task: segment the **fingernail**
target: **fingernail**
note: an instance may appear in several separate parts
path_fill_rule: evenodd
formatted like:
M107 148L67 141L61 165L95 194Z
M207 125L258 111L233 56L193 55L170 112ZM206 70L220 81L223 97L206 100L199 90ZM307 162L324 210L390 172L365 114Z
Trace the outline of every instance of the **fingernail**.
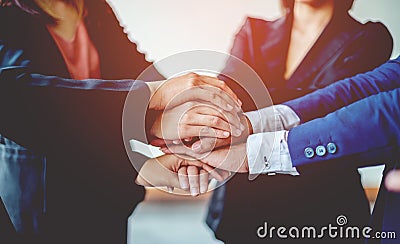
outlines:
M243 132L245 130L245 126L242 124L240 124L240 128Z
M224 133L223 131L223 136L225 137L229 137L230 135L230 133L225 131Z
M196 152L200 151L201 147L201 142L197 142L192 145L192 150Z
M197 188L191 188L190 191L192 196L198 196L199 194L199 189Z
M244 105L243 104L241 100L239 98L237 101L240 106Z
M207 187L201 187L200 192L202 194L206 193L207 191Z
M173 144L177 145L180 144L180 140L173 140L173 142L172 140Z
M188 190L189 188L189 186L188 185L184 183L180 183L182 189L184 190Z
M231 111L233 108L230 104L226 104L228 105L225 107L227 107L227 111Z

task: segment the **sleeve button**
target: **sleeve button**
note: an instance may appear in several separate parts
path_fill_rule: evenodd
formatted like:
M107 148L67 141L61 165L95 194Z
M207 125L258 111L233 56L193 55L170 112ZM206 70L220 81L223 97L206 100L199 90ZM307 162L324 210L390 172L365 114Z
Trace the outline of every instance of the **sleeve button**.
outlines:
M304 151L304 153L307 158L311 158L314 157L315 154L313 148L309 147L307 147Z
M327 149L328 153L333 154L335 154L337 150L337 147L335 143L330 142L330 143L327 144Z
M326 148L323 146L321 145L317 147L316 150L316 154L321 157L325 155L326 153Z

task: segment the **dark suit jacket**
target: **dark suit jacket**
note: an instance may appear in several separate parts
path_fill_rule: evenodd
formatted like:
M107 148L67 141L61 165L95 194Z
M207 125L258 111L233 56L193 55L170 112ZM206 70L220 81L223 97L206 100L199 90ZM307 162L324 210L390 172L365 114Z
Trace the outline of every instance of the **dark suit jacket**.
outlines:
M61 236L80 237L98 236L105 243L108 237L118 243L118 236L125 238L126 230L126 219L137 203L143 199L144 189L134 183L136 172L130 164L122 142L122 111L129 84L124 84L124 92L103 89L109 87L122 88L115 84L107 84L92 80L85 88L67 81L61 84L51 79L44 79L36 77L40 81L42 89L33 88L26 91L27 98L32 98L30 103L22 100L7 101L8 106L1 110L5 117L7 111L27 111L38 120L33 121L23 117L8 124L1 133L18 143L47 157L46 176L46 226L40 226L39 231ZM138 52L135 44L129 41L112 10L104 0L91 1L85 1L86 9L84 19L90 37L99 54L102 79L134 79L151 64L145 60L144 54ZM61 54L47 29L43 19L26 13L15 7L5 7L0 9L0 40L15 49L24 50L24 65L28 66L31 72L69 78L68 70ZM50 86L72 86L80 89L71 91L38 94ZM137 106L147 105L146 95L148 91L137 94ZM24 184L31 178L23 177L17 181L25 191L29 189ZM163 78L154 70L147 80L159 80ZM13 56L3 56L2 62L14 62ZM39 90L35 97L30 97L29 92ZM32 199L20 198L29 205ZM20 97L24 92L18 92L15 97ZM32 225L40 224L34 219ZM96 91L88 91L95 88L100 88ZM54 116L61 111L63 115ZM7 131L19 127L12 132Z
M38 238L38 243L69 243L73 242L120 243L124 242L126 237L126 220L137 203L143 199L144 190L134 183L136 172L128 158L124 146L121 129L123 108L128 92L136 100L125 113L130 117L136 118L132 123L132 130L124 132L127 139L132 138L145 141L144 118L149 96L149 90L143 82L131 80L115 81L89 80L77 81L48 76L31 74L28 67L29 61L24 58L21 50L13 50L0 43L0 57L1 61L0 76L0 96L1 110L4 115L0 123L0 132L22 145L43 153L49 157L48 172L48 204L45 225L42 230L43 236L28 239L30 243ZM132 158L144 162L145 158L139 155L128 155Z
M291 25L290 16L281 18L275 21L248 18L236 36L230 54L247 63L260 77L272 98L257 96L255 101L236 83L224 77L235 76L240 71L234 58L229 59L220 77L226 80L244 103L243 109L248 111L270 105L284 102L299 97L344 78L370 70L387 60L392 52L392 38L385 26L379 23L360 24L347 14L341 15L336 14L329 23L288 81L284 79L287 52L291 33ZM341 214L348 214L355 225L367 222L369 215L368 206L356 167L352 165L345 170L338 171L333 168L312 165L303 167L300 177L278 175L273 177L262 176L250 182L245 175L235 175L226 185L224 190L222 186L214 193L207 222L216 231L217 237L227 242L238 243L246 241L253 242L262 241L257 238L255 228L264 221L274 224L293 225L306 225L312 222L316 225L322 225ZM243 86L247 86L247 79L236 81ZM291 207L295 201L297 208ZM252 83L248 90L252 92ZM219 194L225 190L226 194ZM340 177L341 181L336 180Z
M394 168L400 156L400 128L399 124L400 118L400 57L384 64L370 72L352 77L300 98L284 103L292 108L305 123L291 130L288 138L289 148L293 165L301 168L302 165L319 163L328 164L340 168L344 168L346 164L351 163L362 166L386 163L384 174ZM382 184L374 209L373 216L370 226L376 231L382 231L395 232L398 241L400 230L400 194L388 192ZM307 157L304 153L306 148L314 149L318 146L325 146L333 142L336 146L336 150L332 153L327 153L322 156ZM376 242L389 243L398 243L390 238L380 240L370 239L368 243ZM370 235L374 238L374 231Z
M400 128L397 122L399 111L399 97L400 81L400 57L395 60L391 60L372 71L343 80L305 96L285 103L294 110L304 124L292 129L289 134L289 148L294 166L298 166L315 163L329 162L340 158L345 163L353 162L363 166L367 163L384 163L388 158L391 162L395 157L399 144ZM326 145L330 142L334 142L337 146L337 151L333 153L328 153L322 157L307 158L303 151L307 147L314 148L318 145ZM350 160L343 160L349 156ZM390 151L394 153L384 153Z

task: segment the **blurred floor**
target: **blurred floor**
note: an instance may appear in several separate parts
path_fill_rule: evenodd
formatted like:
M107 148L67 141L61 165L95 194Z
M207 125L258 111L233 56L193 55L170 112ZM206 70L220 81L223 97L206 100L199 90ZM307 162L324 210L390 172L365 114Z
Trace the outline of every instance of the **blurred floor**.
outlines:
M165 193L158 190L151 189L146 196L146 200L137 207L129 220L128 243L131 244L185 244L189 243L194 244L223 244L214 238L213 234L206 225L204 221L206 216L209 193L202 197L194 198L187 196L178 196Z

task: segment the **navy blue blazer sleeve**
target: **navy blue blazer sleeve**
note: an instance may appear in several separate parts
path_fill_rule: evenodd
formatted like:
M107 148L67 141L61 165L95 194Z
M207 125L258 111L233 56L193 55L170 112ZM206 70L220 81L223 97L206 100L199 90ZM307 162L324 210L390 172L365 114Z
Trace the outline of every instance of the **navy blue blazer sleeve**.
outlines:
M292 160L294 166L300 166L313 163L331 163L335 161L340 162L354 162L354 166L364 166L367 164L389 163L399 157L400 135L400 88L389 91L380 93L358 101L348 106L342 108L330 114L323 118L316 119L294 128L289 132L288 141L289 149ZM314 149L318 146L325 146L329 143L334 143L337 149L331 152L327 152L321 156L315 155L309 159L305 154L305 149L310 148Z
M79 81L39 75L29 73L29 60L24 59L22 50L12 50L0 42L0 100L2 115L0 121L0 129L1 133L26 147L32 148L48 155L75 155L90 154L95 155L106 152L112 152L116 154L125 155L122 132L122 117L124 105L129 91L129 96L134 98L125 115L134 119L130 130L124 131L126 138L133 138L146 141L144 120L150 95L150 91L144 82L132 80L111 81L99 80L89 80Z
M378 67L372 71L339 81L329 86L299 98L283 103L293 109L303 123L316 118L322 117L342 107L350 104L356 101L383 91L388 91L400 87L400 56L397 59L389 61Z

